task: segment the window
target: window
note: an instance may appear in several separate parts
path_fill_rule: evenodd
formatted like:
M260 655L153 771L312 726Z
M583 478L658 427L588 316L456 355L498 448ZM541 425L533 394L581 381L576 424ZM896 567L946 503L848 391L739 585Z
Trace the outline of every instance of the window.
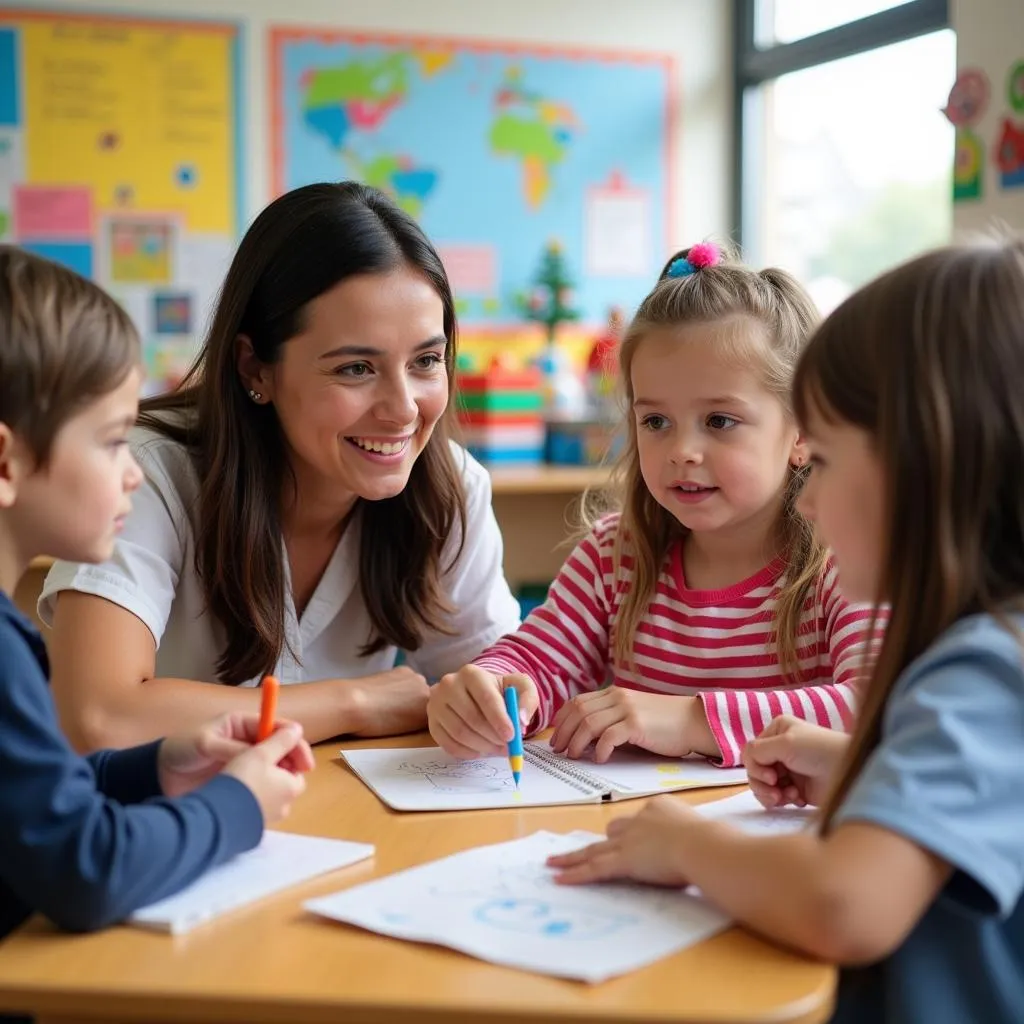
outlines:
M793 42L901 5L908 0L758 0L756 7L757 46L764 48L775 44Z
M876 273L951 237L953 129L941 112L955 75L955 42L944 4L921 0L894 4L870 0L844 0L826 5L799 0L743 1L737 3L738 28L748 34L738 42L738 164L737 221L746 255L753 263L782 265L803 280L825 313ZM756 48L757 24L772 15L776 37L784 33L795 41L767 48ZM833 25L842 11L871 14L847 25Z

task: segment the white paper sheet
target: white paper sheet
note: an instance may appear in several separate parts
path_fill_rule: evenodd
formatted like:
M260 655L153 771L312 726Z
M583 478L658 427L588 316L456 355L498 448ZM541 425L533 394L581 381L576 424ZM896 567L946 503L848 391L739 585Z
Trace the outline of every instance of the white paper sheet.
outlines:
M812 825L815 812L813 808L801 808L789 807L766 810L757 800L752 791L748 790L728 798L699 805L696 810L703 815L725 821L746 832L762 834L790 834L802 831Z
M595 982L633 970L710 937L728 926L728 917L687 892L626 884L611 884L580 887L558 886L544 862L549 855L574 850L604 837L586 831L562 834L540 831L522 839L473 849L303 904L317 914L398 938L444 945L491 962L552 975Z
M651 274L653 261L652 228L653 209L650 196L645 190L631 189L591 189L588 194L585 207L585 255L587 272L595 276L628 277L642 277Z
M348 866L373 855L373 845L271 831L266 831L259 846L212 870L179 893L136 911L127 923L179 935L212 918L324 873Z

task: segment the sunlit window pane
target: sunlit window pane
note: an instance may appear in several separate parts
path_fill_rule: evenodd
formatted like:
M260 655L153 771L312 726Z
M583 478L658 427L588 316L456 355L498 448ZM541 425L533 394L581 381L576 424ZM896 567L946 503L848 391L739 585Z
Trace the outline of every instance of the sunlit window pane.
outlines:
M750 233L758 262L784 265L809 285L823 307L829 309L857 286L901 260L949 239L952 219L951 184L954 131L941 112L955 74L955 36L947 30L780 77L763 89L763 151L746 185L757 217Z

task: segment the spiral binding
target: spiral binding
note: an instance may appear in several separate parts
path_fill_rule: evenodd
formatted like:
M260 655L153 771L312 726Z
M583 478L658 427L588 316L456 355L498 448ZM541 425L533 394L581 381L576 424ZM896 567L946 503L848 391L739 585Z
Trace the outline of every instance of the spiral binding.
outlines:
M575 764L568 768L561 757L541 746L526 742L524 746L524 757L531 765L588 795L606 792L608 788L606 783Z

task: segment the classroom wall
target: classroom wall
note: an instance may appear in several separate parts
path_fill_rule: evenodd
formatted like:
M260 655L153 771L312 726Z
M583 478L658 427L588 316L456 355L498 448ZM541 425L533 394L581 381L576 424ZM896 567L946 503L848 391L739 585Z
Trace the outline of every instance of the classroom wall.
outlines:
M71 9L118 11L150 16L170 15L233 19L245 25L246 94L245 99L247 210L251 218L270 198L267 159L267 89L265 28L270 24L320 25L397 32L427 33L483 39L672 52L678 62L680 95L675 167L677 202L670 233L674 245L681 245L711 234L720 235L728 230L731 147L731 4L718 0L464 0L376 0L371 4L355 0L291 0L286 5L277 0L150 0L63 0L60 6Z
M981 196L977 199L967 199L954 203L954 233L960 235L990 229L995 223L1002 222L1016 229L1024 230L1024 184L1013 188L1001 188L994 150L1005 119L1008 115L1021 131L1024 143L1024 110L1012 111L1007 95L1007 73L1013 64L1024 59L1024 0L954 0L952 7L953 25L957 34L957 71L977 68L985 71L990 81L991 93L988 109L974 130L983 143L985 164Z

